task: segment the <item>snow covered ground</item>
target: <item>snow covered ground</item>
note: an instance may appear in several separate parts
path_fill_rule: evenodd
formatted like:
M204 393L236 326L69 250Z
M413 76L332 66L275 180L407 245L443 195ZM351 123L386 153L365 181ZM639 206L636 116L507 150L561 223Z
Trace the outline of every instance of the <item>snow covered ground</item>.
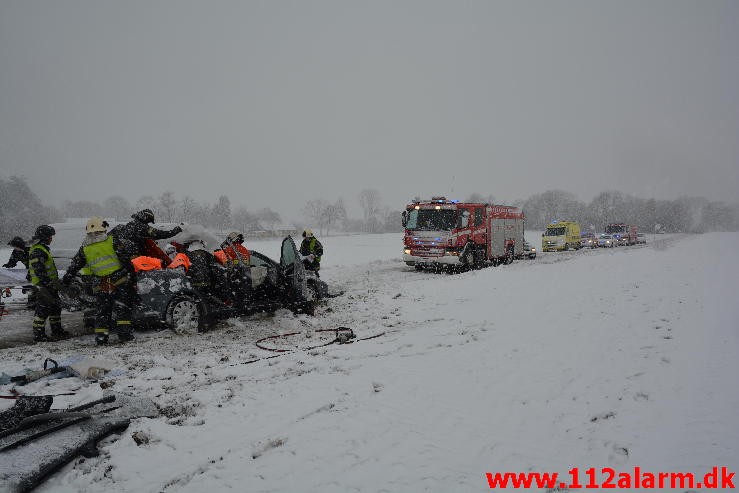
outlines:
M140 333L132 344L97 348L89 334L60 343L28 344L31 314L20 311L0 320L0 339L12 339L15 346L0 350L0 371L13 374L25 367L39 368L45 357L61 360L81 355L109 358L124 373L114 379L113 390L147 395L156 401L162 416L135 420L123 435L104 440L100 457L75 461L50 478L38 492L201 492L205 491L296 492L467 492L488 490L485 472L567 471L575 467L612 467L618 471L644 470L704 473L715 465L739 471L739 384L739 306L736 294L739 265L735 251L739 233L718 233L692 236L659 236L645 246L540 254L537 259L455 275L416 272L399 261L403 239L397 234L321 238L326 250L321 277L345 295L326 301L313 317L285 312L226 321L204 335L178 336L167 331ZM54 408L66 408L101 396L98 383L67 378L35 382L18 390L26 394L76 393L55 399ZM359 338L381 336L351 344L300 350L329 340L322 328L351 327ZM273 344L299 350L252 362L275 354L255 347L256 339L289 331L301 334ZM252 242L249 246L278 259L279 243ZM63 318L68 329L83 334L74 313ZM130 437L138 431L150 439L140 446ZM537 232L526 233L533 246L541 245Z

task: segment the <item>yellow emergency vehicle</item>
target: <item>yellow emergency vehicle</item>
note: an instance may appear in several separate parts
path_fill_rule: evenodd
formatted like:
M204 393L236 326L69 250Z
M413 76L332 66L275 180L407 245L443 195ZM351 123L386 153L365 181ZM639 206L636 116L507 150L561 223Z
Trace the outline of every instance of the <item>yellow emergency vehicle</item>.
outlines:
M554 221L548 225L546 230L542 236L542 249L544 252L555 251L564 251L572 249L576 250L581 248L580 226L577 222L563 221Z

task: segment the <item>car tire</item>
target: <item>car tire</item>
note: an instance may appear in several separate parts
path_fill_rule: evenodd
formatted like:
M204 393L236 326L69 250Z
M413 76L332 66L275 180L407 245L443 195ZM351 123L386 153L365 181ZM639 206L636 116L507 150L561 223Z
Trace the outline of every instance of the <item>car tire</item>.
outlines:
M203 306L199 301L192 297L187 295L181 295L176 297L169 303L166 313L166 322L168 327L178 334L188 334L203 331L205 326L205 310Z

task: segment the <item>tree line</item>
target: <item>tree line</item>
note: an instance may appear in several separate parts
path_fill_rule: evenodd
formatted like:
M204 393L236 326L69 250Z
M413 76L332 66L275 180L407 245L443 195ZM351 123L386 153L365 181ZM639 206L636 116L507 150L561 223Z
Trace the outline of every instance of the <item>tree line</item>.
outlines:
M145 195L132 203L122 196L114 195L101 202L66 200L59 209L43 204L22 177L12 176L7 179L0 177L0 238L5 243L15 235L29 239L37 225L61 221L64 217L83 217L99 216L127 222L133 212L146 208L154 210L158 222L178 223L183 222L199 224L211 229L222 231L233 229L245 232L272 231L287 229L299 230L306 225L315 229L321 236L339 232L356 232L377 233L402 231L400 216L402 208L387 207L377 189L364 189L355 197L362 212L362 218L348 217L346 203L341 196L334 200L319 198L309 200L302 209L302 218L291 221L287 227L280 214L266 206L252 211L242 206L232 208L230 199L222 194L214 203L200 202L189 196L178 198L172 191L165 191L160 196ZM543 229L554 220L578 221L585 230L602 231L607 223L622 222L636 224L641 231L654 232L655 228L665 232L678 232L739 231L739 204L732 205L699 197L682 197L672 200L641 199L618 191L601 192L589 202L580 201L573 193L558 190L550 190L510 204L524 209L528 229ZM494 196L473 193L465 201L496 204Z
M643 199L618 191L608 191L597 194L590 202L583 202L577 199L574 194L559 190L549 190L512 204L522 208L526 216L526 229L545 229L548 224L555 220L566 220L578 222L584 230L603 231L606 224L619 223L635 224L641 232L675 232L698 233L713 231L739 231L739 204L729 205L723 202L710 200L700 197L682 197L672 200Z

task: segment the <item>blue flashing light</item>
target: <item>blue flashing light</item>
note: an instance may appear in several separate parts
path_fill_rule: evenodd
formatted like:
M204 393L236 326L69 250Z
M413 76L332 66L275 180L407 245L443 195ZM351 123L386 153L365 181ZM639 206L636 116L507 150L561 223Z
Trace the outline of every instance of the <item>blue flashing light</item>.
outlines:
M450 202L455 204L460 202L461 201L454 199L456 200L451 200Z

